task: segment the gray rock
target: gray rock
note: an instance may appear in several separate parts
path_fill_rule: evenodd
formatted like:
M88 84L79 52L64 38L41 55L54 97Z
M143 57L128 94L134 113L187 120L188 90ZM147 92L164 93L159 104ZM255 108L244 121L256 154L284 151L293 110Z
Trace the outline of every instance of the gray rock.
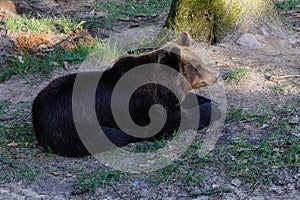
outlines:
M255 36L249 33L246 33L242 35L236 42L238 44L242 46L248 47L252 49L259 49L263 46L262 45L257 39Z
M240 179L236 178L232 180L231 183L233 185L239 187L241 184L242 183Z
M282 187L276 186L277 185L272 185L269 189L269 191L274 192L278 194L282 194L283 192L283 191Z

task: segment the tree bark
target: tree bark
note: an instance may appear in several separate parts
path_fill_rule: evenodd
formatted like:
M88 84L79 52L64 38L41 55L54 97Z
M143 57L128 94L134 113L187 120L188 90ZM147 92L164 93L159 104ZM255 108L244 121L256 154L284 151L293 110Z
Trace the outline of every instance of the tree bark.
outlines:
M254 0L250 2L246 0L173 0L168 17L164 25L164 29L174 31L175 33L183 31L189 32L192 36L195 39L212 43L217 43L225 36L236 27L247 26L253 28L255 23L265 20L270 16L274 16L275 10L272 0Z

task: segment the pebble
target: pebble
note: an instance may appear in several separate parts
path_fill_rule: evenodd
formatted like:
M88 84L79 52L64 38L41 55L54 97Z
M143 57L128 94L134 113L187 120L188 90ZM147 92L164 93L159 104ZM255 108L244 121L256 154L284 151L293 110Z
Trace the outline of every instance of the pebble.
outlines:
M236 178L232 180L231 183L233 185L239 187L242 183L240 179L238 178Z
M283 192L282 187L276 186L277 185L273 185L269 188L269 192L270 191L274 192L278 194L282 194Z

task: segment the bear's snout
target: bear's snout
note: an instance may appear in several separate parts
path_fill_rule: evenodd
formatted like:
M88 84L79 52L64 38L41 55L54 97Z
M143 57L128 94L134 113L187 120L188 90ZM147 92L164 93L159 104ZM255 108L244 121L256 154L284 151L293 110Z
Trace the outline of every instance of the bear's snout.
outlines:
M219 74L215 72L208 69L202 67L199 71L200 75L201 75L202 81L204 81L206 84L207 85L209 86L214 84L218 82L218 80Z

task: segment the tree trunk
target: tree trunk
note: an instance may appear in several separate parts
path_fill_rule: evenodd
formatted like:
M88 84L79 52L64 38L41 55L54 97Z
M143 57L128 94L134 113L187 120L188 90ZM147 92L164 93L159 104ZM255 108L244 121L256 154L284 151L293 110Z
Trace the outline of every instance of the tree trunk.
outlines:
M236 27L244 27L248 26L253 28L254 24L258 23L267 19L268 18L274 18L274 13L276 13L272 0L255 0L251 1L247 0L173 0L168 17L165 23L164 28L175 32L188 31L196 40L207 41L210 43L216 43L222 39L227 34Z

